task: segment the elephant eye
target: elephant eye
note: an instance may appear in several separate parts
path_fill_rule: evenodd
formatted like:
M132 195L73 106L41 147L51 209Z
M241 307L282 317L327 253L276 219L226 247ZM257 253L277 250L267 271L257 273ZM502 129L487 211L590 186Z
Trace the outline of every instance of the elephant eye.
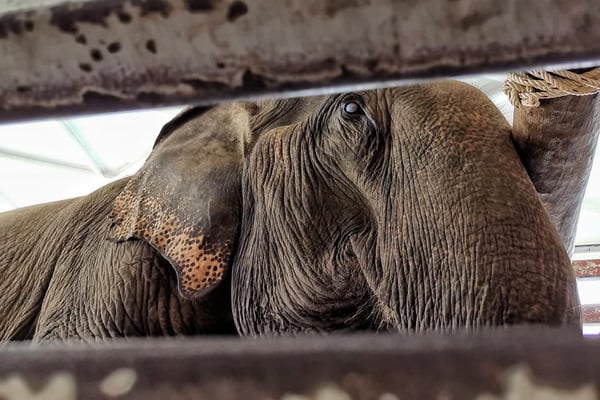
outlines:
M350 100L352 101L348 101L343 104L343 110L345 115L350 116L364 115L364 112L361 105L356 101Z

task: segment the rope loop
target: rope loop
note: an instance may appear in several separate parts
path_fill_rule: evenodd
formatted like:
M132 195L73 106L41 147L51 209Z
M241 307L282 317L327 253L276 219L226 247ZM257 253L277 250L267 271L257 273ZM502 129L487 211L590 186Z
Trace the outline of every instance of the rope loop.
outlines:
M561 97L571 95L580 96L591 95L600 92L600 68L596 68L581 74L566 70L549 72L547 71L535 70L523 73L510 73L507 78L504 84L503 91L508 97L510 102L517 108L523 107L539 107L541 100Z

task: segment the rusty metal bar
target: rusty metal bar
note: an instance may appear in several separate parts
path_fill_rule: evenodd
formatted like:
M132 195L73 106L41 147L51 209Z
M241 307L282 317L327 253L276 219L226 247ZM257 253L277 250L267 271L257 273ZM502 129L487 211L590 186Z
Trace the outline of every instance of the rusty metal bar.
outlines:
M600 277L600 259L594 260L576 260L571 263L575 271L575 273L578 278L595 277Z
M19 346L6 348L0 352L0 397L8 399L24 398L89 399L116 397L120 399L282 399L286 400L329 399L483 399L487 400L511 398L576 399L596 399L600 382L600 342L583 339L578 332L528 327L469 335L443 336L433 335L413 336L397 335L302 337L271 340L211 339L178 340L160 339L115 342L102 344L37 347ZM24 393L30 397L16 397Z
M600 304L595 304L591 305L582 305L582 322L589 324L595 324L600 323Z
M13 1L0 10L0 121L187 103L209 103L226 100L264 96L289 96L392 85L430 78L563 64L572 68L600 63L600 3L596 0L556 0L483 2L478 0L348 0L96 0L55 5L55 0Z

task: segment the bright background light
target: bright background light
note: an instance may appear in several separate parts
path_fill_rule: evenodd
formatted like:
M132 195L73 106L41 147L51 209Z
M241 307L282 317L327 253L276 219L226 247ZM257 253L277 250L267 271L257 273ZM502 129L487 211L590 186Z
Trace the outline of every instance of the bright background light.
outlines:
M176 115L182 108L171 108L90 116L67 119L15 124L0 125L0 212L24 206L78 196L86 194L116 179L135 173L151 151L154 141L162 126Z
M600 304L600 278L586 278L582 279L579 279L577 283L579 294L580 300L582 304Z

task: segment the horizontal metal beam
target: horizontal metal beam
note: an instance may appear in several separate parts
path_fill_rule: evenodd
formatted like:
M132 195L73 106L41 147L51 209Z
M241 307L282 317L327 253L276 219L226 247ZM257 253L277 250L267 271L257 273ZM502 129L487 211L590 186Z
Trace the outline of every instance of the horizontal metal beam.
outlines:
M571 263L573 267L576 275L579 278L596 277L600 277L600 259L594 259L592 260L576 260Z
M271 340L213 339L204 338L183 340L163 339L120 341L104 344L30 347L21 345L0 350L0 397L8 399L32 398L89 399L116 397L120 399L281 399L286 400L383 399L487 399L597 399L600 380L598 369L600 357L600 341L584 340L577 332L529 327L468 335L444 336L431 335L417 336L397 335L302 337Z
M590 324L596 324L600 323L600 304L595 304L591 305L582 305L582 319L583 323Z
M100 0L50 5L53 1L37 0L40 6L32 10L6 9L0 19L0 121L187 103L211 103L225 100L266 96L290 96L393 85L431 78L555 65L578 67L600 63L600 2L593 0L482 1L478 0L166 0Z

